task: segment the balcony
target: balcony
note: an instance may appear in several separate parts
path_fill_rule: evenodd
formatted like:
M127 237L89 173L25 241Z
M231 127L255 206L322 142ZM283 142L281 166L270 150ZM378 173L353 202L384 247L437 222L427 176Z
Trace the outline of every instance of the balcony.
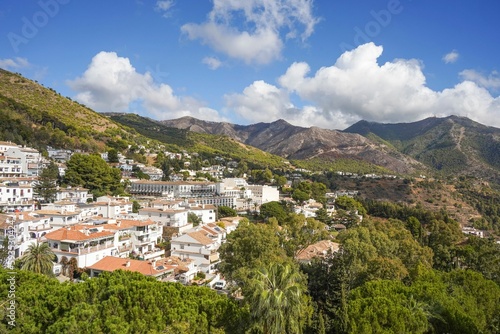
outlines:
M36 226L30 226L28 227L28 231L43 231L52 229L52 226L48 225L40 225Z
M64 254L65 253L81 255L89 254L95 252L111 248L115 247L113 246L115 245L111 242L107 242L107 243L95 245L96 246L81 247L71 248L67 250L60 249L56 248L52 248L52 251L56 253L60 253Z
M131 251L133 247L132 243L127 245L123 246L118 246L118 252L120 253L124 253L128 251Z
M143 260L148 260L156 258L163 257L165 254L165 250L160 249L156 249L152 251L145 252L142 256L145 259Z
M138 237L136 237L136 239L135 244L140 245L144 245L153 242L157 241L156 240L155 238L146 237L142 236Z

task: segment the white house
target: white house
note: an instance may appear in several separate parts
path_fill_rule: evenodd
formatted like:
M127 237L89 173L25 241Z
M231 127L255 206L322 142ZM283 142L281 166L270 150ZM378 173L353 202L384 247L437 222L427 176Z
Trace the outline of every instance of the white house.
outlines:
M188 210L182 209L168 209L146 208L141 208L138 213L145 218L148 218L156 222L160 223L164 226L180 228L183 229L188 228L192 224L188 224Z
M64 227L46 234L45 237L51 249L57 257L59 263L64 255L67 259L76 258L78 267L84 268L95 263L106 256L116 255L117 251L114 240L115 238L115 232L106 231L95 228L79 225L81 226L74 226Z
M186 233L171 240L171 255L176 256L182 259L188 258L193 260L197 269L203 272L212 273L215 268L215 266L219 261L219 256L218 249L221 245L218 241L218 236L211 237L209 232L200 229L199 231Z
M0 207L7 204L11 206L20 205L24 205L33 206L33 188L30 182L25 181L13 180L7 180L0 184Z
M69 186L66 188L58 188L57 190L55 202L56 201L68 200L77 203L86 203L93 198L92 194L89 194L87 189L80 187L73 187Z

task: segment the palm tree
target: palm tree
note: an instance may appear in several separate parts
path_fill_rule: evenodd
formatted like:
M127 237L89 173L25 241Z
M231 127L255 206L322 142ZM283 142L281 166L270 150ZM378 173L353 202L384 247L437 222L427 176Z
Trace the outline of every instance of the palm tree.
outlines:
M32 243L28 248L26 252L21 259L21 269L30 271L51 276L53 273L53 262L55 255L52 251L47 243L42 243L38 244Z
M309 316L311 310L308 297L305 293L307 289L305 284L305 280L296 267L290 264L274 263L269 266L259 269L255 274L254 278L250 281L245 298L250 303L251 315L257 326L261 328L265 334L280 333L301 333L304 322Z

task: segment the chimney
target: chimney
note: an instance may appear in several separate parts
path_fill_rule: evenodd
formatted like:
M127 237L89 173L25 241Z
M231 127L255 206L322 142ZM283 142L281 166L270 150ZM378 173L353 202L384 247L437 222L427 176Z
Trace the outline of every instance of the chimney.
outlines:
M126 267L130 267L131 262L128 260L127 259L125 266Z

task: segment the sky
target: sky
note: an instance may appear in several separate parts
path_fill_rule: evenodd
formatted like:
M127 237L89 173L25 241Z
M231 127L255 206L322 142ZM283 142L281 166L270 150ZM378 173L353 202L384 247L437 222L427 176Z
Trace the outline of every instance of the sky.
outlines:
M158 120L190 116L209 121L223 121L244 125L283 119L296 126L343 129L360 120L389 123L411 122L434 116L441 117L451 115L465 116L487 125L500 127L500 2L496 0L158 0L32 0L0 0L0 68L19 73L86 105L98 112L130 112Z

